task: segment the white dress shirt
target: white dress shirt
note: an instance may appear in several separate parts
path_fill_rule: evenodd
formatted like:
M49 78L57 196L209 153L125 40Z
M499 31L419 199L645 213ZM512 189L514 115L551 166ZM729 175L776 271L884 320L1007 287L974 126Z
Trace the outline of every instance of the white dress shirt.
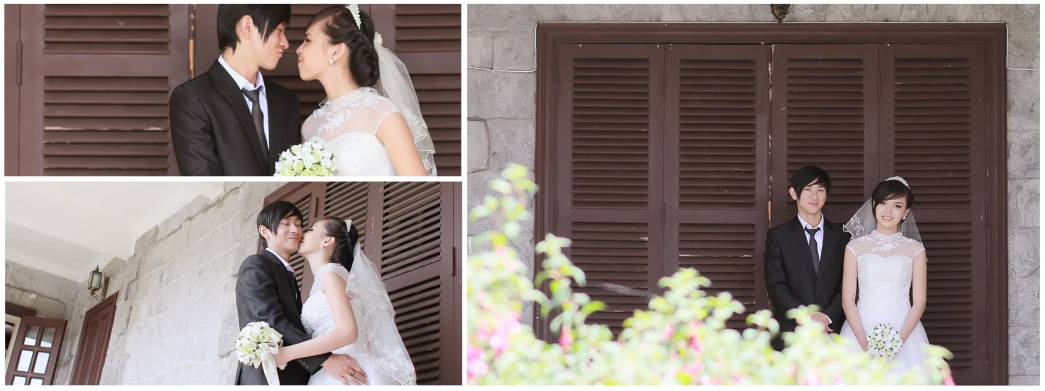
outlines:
M266 248L266 250L270 252L274 255L283 263L287 270L292 273L296 272L293 269L286 260L285 260L278 254L271 249L270 248Z
M219 55L218 61L222 65L235 81L239 89L243 90L245 86L249 90L254 90L257 88L264 87L264 81L259 69L256 79L257 84L256 86L248 82L245 78L230 67L227 62L223 59L223 55ZM259 102L264 119L264 132L266 139L266 148L270 147L270 141L269 124L270 120L267 102L267 89L263 88L260 93ZM249 111L253 114L252 110L253 104L247 96L241 92Z

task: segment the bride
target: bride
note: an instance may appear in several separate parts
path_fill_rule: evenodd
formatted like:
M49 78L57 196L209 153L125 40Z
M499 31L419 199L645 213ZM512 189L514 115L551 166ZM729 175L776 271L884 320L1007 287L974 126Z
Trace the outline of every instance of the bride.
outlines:
M280 348L274 358L278 366L296 359L329 352L348 355L356 360L364 374L349 374L359 380L364 380L371 385L412 385L417 382L413 365L394 321L394 310L381 279L371 261L362 254L357 243L359 234L351 222L332 217L323 217L312 224L304 234L298 253L306 258L315 278L308 299L302 306L301 321L313 339L305 342ZM339 385L343 383L322 368L309 379L309 385Z
M382 46L380 34L376 34L372 19L355 5L328 7L313 17L307 25L303 43L296 51L300 78L305 81L319 80L325 90L326 98L301 127L303 140L319 139L334 155L338 176L435 176L434 145L420 111L416 95L405 66L392 52Z
M903 342L899 352L892 361L899 364L898 369L905 371L925 364L928 355L924 348L930 344L920 319L926 309L927 257L911 211L915 198L906 181L899 177L892 177L878 184L872 196L843 228L855 238L847 246L844 260L842 298L846 321L839 334L842 338L855 341L854 350L859 346L865 353L868 349L867 336L876 326L887 324L897 330ZM908 292L913 292L913 307L911 297ZM856 294L859 287L859 302Z

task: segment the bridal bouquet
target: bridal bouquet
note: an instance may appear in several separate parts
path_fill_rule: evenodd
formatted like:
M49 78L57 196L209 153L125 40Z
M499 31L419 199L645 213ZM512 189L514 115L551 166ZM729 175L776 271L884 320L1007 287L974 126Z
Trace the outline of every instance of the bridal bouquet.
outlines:
M236 355L238 360L246 365L251 365L255 367L262 366L269 385L279 385L279 380L274 359L272 354L277 353L279 347L282 343L282 335L271 327L265 322L251 322L240 331L236 345ZM283 370L285 365L278 367Z
M867 335L866 340L868 344L868 353L874 357L884 358L887 361L892 359L900 350L903 342L897 330L889 324L880 324L873 329L871 333Z
M275 165L275 172L274 176L332 176L336 174L336 169L334 166L334 157L332 153L324 148L324 146L317 140L314 139L302 144L292 146L291 148L281 154L279 159Z

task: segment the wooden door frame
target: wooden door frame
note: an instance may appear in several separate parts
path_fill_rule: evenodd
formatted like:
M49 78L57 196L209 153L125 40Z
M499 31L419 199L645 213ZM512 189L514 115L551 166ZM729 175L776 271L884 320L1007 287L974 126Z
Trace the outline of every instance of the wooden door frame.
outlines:
M665 23L593 23L549 22L537 24L537 34L535 175L538 187L543 190L535 198L535 241L550 233L557 214L554 204L558 190L555 185L558 169L554 148L558 111L556 93L558 59L555 48L559 44L642 43L676 43L768 45L773 44L979 44L984 46L986 73L985 78L987 95L985 128L987 181L987 256L995 262L989 262L985 271L988 288L987 310L988 336L987 346L1008 351L1008 303L1007 128L1006 23ZM988 384L1008 384L1008 355L995 355L987 360ZM547 339L548 327L537 325L536 330L538 338ZM534 313L539 315L539 307L535 304Z
M4 29L5 37L5 74L4 79L5 87L5 106L4 111L5 115L4 124L5 129L4 136L5 144L4 153L5 175L10 176L20 175L19 146L19 139L21 132L19 121L21 108L19 99L21 79L21 30L20 23L22 6L18 4L5 4L5 25Z
M99 385L109 344L111 340L111 334L115 317L116 308L119 292L117 291L90 309L86 311L81 329L70 380L70 385ZM114 307L109 318L109 327L105 337L100 346L100 350L91 352L86 352L86 346L88 335L88 326L94 316L110 305ZM84 371L82 364L87 363L85 354L91 354L89 362L99 362L102 363L93 370L82 374L79 372ZM85 382L77 382L78 377L85 376ZM97 379L99 382L88 383L91 379Z
M54 377L57 373L58 358L60 357L62 346L65 342L66 327L68 322L64 319L45 318L27 315L21 318L19 328L15 334L14 351L18 351L25 347L24 342L27 333L26 322L26 317L33 318L43 323L38 332L36 345L30 348L34 354L29 366L27 381L31 381L31 377L44 377L44 385L53 385ZM48 362L44 373L50 371L50 376L31 376L42 349L46 349L48 354ZM5 385L12 383L16 375L17 361L16 357L22 356L16 356L12 353L11 358L14 362L8 362L5 377ZM54 327L56 332L51 348L44 348L40 346L43 340L43 336L47 327Z

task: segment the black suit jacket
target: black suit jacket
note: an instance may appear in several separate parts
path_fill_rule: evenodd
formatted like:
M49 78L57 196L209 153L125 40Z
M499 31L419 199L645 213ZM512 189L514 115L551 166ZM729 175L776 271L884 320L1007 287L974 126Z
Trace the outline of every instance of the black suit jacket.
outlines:
M283 336L284 347L309 340L310 336L304 331L300 316L302 304L298 287L293 274L287 270L278 257L266 250L259 254L250 256L240 264L236 286L236 302L240 329L251 322L262 321L266 322ZM291 361L284 370L278 371L281 385L306 385L311 375L319 370L330 354L321 355ZM236 385L268 385L261 367L256 368L239 363Z
M846 319L841 304L842 275L843 271L845 247L850 240L850 235L842 230L842 226L828 221L824 217L824 234L819 269L815 271L806 236L798 216L793 219L770 229L767 234L764 261L767 290L772 303L773 317L779 322L781 335L785 332L794 331L797 325L795 321L787 317L787 311L805 305L817 305L823 313L831 319L831 327L837 334ZM773 346L778 350L783 349L783 341L779 337L773 340Z
M262 148L264 140L260 139L254 125L253 118L242 93L232 77L216 59L208 71L176 87L171 94L169 104L169 114L173 147L181 175L206 176L271 176L279 154L301 141L299 126L299 101L295 94L267 78L264 83L268 105L269 149L267 156Z

